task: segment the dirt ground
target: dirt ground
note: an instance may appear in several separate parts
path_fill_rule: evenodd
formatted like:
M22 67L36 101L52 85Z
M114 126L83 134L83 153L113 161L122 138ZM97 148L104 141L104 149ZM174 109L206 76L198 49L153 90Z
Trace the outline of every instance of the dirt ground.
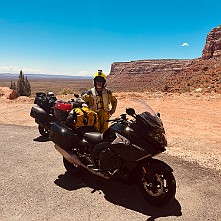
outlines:
M116 117L125 112L125 107L133 107L139 113L145 110L145 102L149 104L155 112L159 112L165 128L168 141L167 153L173 156L177 156L186 160L195 162L205 167L221 170L221 103L221 94L209 93L211 94L189 93L182 94L158 93L120 93L116 94L118 98L118 105L116 113L112 117ZM30 117L30 110L33 104L33 98L21 97L14 100L9 100L4 98L0 98L0 124L11 124L29 126L37 126L34 121L34 119ZM67 100L74 97L70 96L57 97L60 99Z

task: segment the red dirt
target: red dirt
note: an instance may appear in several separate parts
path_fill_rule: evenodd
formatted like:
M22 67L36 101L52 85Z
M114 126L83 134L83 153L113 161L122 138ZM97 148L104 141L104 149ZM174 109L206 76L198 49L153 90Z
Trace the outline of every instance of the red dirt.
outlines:
M220 122L221 118L221 94L212 93L208 94L194 93L175 94L169 93L136 93L131 92L127 93L117 93L118 105L116 113L111 117L116 117L125 112L125 107L134 107L138 113L144 111L144 106L143 101L145 101L152 107L154 111L161 113L161 118L163 121L167 136L168 144L167 153L171 155L183 158L187 160L196 162L203 166L221 170L221 126ZM21 97L14 100L11 100L0 98L0 124L10 124L30 126L36 126L34 119L30 117L30 110L33 104L33 98ZM60 99L67 100L74 97L70 95L68 96L59 97Z

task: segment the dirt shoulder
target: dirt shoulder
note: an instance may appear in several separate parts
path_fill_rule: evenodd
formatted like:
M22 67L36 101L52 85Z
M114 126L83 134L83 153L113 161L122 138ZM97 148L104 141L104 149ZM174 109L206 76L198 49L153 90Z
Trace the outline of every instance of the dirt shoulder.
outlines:
M147 93L146 93L120 93L116 94L118 98L118 105L116 113L111 117L115 117L124 112L126 107L134 107L137 112L142 112L144 108L144 100L157 112L160 112L166 131L168 142L167 154L183 158L186 160L196 162L203 166L221 170L221 126L220 122L221 116L221 94L192 94L188 93L184 94ZM36 126L34 119L30 117L30 110L33 104L33 98L21 97L14 100L11 100L0 98L0 124L11 124L29 126ZM59 97L59 99L67 100L74 97L70 96Z

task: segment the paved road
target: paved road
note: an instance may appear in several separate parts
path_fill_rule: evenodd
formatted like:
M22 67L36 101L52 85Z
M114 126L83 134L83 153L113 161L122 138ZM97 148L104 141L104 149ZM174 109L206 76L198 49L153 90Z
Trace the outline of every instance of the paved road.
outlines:
M26 127L10 125L0 125L0 147L1 151L0 164L0 173L1 177L0 186L0 220L5 221L9 221L19 220L26 221L49 220L58 221L63 220L104 221L119 221L124 220L129 221L162 220L198 220L220 220L221 214L221 177L218 171L202 168L195 164L189 163L163 154L161 158L170 165L172 166L177 182L177 190L176 199L168 206L164 208L157 208L144 201L137 188L105 180L96 176L86 172L80 177L74 177L66 174L63 167L61 155L55 150L51 141L43 140L39 135L36 127Z

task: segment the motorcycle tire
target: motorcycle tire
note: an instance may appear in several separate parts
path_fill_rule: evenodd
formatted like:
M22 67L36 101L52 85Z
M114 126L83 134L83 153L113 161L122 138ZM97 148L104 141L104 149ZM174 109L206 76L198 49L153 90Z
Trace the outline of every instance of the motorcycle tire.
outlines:
M44 137L49 137L49 130L39 125L38 124L38 129L40 134Z
M160 206L169 204L174 198L175 197L176 189L176 182L174 176L172 172L164 171L160 171L155 173L153 177L151 179L146 175L142 172L140 177L138 186L139 186L140 191L145 199L150 203Z
M78 166L71 163L64 157L63 158L63 163L65 168L67 172L68 173L74 175L81 175L82 171L83 173L83 168L82 166Z

